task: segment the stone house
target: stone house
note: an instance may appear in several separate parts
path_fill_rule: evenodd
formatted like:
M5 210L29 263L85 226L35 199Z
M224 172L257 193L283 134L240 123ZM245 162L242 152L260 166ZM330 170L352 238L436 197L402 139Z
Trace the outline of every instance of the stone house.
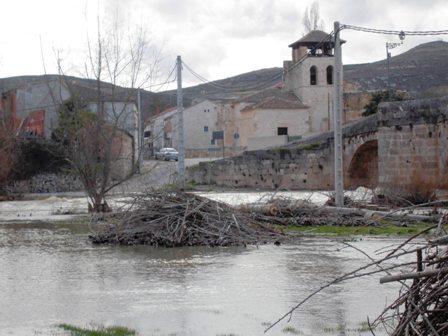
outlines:
M13 78L9 79L6 85L0 85L0 91L5 99L13 100L15 117L19 120L22 126L22 133L26 131L26 126L40 130L38 136L46 139L50 139L54 130L59 126L59 107L71 98L76 98L84 102L87 108L96 113L99 105L105 111L110 122L119 126L123 130L134 136L136 128L137 109L135 101L129 90L121 89L114 89L111 84L104 83L99 95L95 85L96 81L88 80L82 80L78 78L65 76L31 76L29 77L18 77L17 81Z
M86 109L98 114L99 108L106 114L109 124L119 128L119 137L112 142L120 147L121 156L119 166L114 170L123 174L115 174L117 177L121 175L126 176L137 160L139 155L138 150L137 106L133 98L128 90L114 88L111 84L104 83L100 95L94 85L96 81L83 80L73 77L49 76L40 76L36 77L23 77L8 79L7 84L0 85L2 95L0 113L12 113L15 121L15 132L18 137L28 139L32 138L51 139L54 131L59 126L59 112L60 106L71 98L75 98L84 102Z
M309 125L308 117L306 112L310 108L304 104L292 93L286 90L281 86L277 86L244 97L232 103L227 110L225 121L225 146L232 150L232 152L237 153L242 149L253 150L269 147L284 145L294 138L296 139L308 133Z

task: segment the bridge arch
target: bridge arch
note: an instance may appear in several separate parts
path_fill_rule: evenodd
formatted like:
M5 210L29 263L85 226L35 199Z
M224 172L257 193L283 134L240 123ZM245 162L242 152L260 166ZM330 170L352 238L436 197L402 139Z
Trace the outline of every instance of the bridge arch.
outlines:
M378 184L378 178L379 174L378 169L378 140L374 139L366 141L357 148L350 161L347 173L348 184L350 188L356 188L361 186L371 188L375 188Z

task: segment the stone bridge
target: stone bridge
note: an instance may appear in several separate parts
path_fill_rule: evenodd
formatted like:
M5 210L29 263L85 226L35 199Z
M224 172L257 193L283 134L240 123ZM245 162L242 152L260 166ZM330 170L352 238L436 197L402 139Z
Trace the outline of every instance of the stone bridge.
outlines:
M446 122L448 118L448 98L444 98L380 104L379 113L343 127L343 155L345 182L345 188L355 188L359 186L374 187L378 185L386 186L395 186L401 188L418 184L433 185L441 188L447 177L448 139L448 128ZM246 152L239 156L211 162L203 163L188 170L187 177L200 183L234 187L244 187L270 189L320 190L333 189L334 169L333 135L330 131L280 148Z

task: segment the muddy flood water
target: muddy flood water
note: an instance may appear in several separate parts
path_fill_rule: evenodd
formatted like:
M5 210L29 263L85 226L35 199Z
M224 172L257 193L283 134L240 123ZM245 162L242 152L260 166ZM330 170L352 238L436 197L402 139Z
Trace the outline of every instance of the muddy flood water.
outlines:
M91 324L118 325L134 328L142 335L262 335L266 327L308 294L329 280L365 263L367 259L358 252L343 247L340 243L323 238L304 238L294 245L249 247L245 248L186 248L166 249L141 246L132 247L93 246L87 241L88 227L76 224L0 224L0 335L60 335L54 326L60 323L69 323L84 326ZM398 288L394 285L379 285L379 276L350 281L330 288L314 298L292 316L290 323L281 323L266 335L369 335L362 327L367 317L375 318L385 305L393 299ZM386 238L365 238L352 243L369 253L399 241ZM384 331L376 330L376 335L384 335Z

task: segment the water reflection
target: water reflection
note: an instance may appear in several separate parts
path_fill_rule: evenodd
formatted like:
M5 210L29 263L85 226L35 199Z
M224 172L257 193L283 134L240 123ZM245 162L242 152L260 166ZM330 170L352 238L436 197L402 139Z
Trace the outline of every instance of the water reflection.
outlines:
M87 228L74 225L9 225L0 225L0 330L7 335L33 335L35 331L45 334L51 326L62 322L85 325L91 322L123 325L137 329L143 335L218 335L222 334L249 335L261 335L267 323L275 320L301 299L330 279L342 274L365 262L362 256L350 250L339 251L337 243L323 239L304 239L296 245L284 246L266 246L243 248L190 248L160 249L143 246L134 247L92 246L87 242ZM375 317L383 307L387 294L394 294L395 288L388 286L379 287L377 278L367 278L332 287L315 297L292 317L290 324L304 335L358 335L357 329L367 316ZM371 252L394 241L382 239L358 241L357 246ZM272 330L269 335L286 335L282 330L288 324L283 324Z

